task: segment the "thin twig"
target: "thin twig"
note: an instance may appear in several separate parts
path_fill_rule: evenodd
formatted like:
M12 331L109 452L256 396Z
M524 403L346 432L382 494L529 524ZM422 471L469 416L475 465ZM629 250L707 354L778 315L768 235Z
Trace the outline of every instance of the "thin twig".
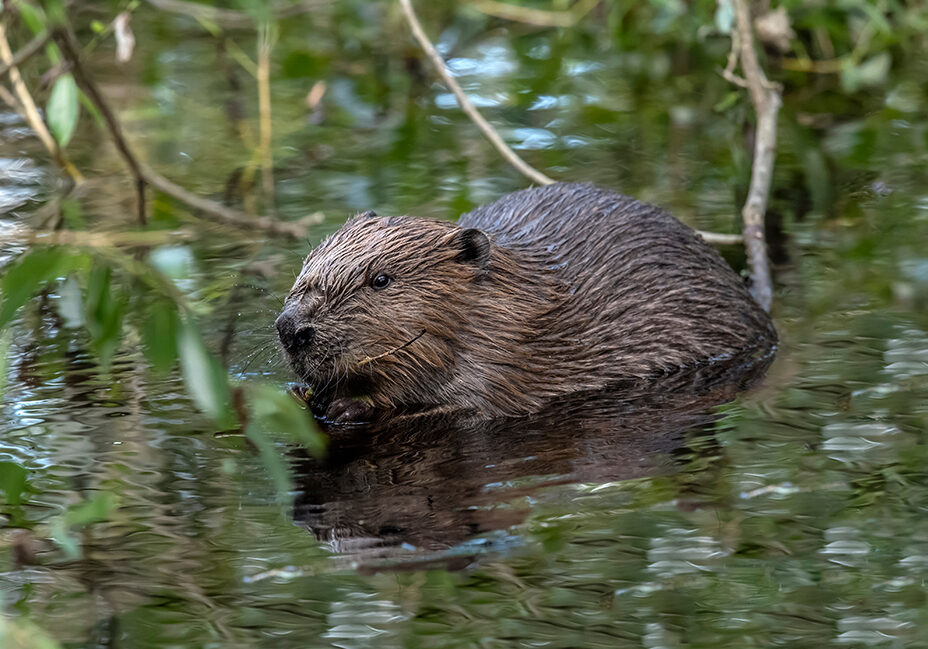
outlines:
M318 223L318 214L312 214L298 221L280 221L267 217L254 217L211 200L196 195L167 179L143 164L141 168L144 178L153 188L178 200L222 223L241 229L262 230L271 234L284 235L297 239L305 239L307 232L307 225Z
M256 79L258 87L259 111L259 149L261 161L262 179L262 187L265 199L265 209L273 215L275 206L274 191L272 147L271 149L272 132L270 84L269 80L272 43L271 25L265 22L261 25L258 43Z
M580 0L570 9L563 11L550 11L535 9L528 7L500 2L496 0L476 0L469 5L481 13L504 19L540 27L571 27L575 25L602 0Z
M722 72L722 76L731 83L743 88L747 88L747 81L735 73L739 58L740 52L740 38L737 29L733 29L731 35L732 45L728 57L726 66Z
M143 227L147 223L146 212L145 181L138 161L124 136L120 125L115 115L103 98L101 93L85 72L72 36L66 28L56 28L52 36L71 66L75 81L99 111L108 127L118 150L129 167L134 177L137 197L137 215L140 223Z
M21 226L8 228L0 234L0 243L12 243L34 245L65 245L90 248L100 248L146 246L159 245L194 239L198 235L191 230L127 231L109 231L35 230Z
M0 100L4 101L15 113L23 114L23 110L21 105L14 95L4 86L0 83Z
M858 40L850 54L837 58L831 58L823 60L813 60L806 56L799 58L780 58L780 64L782 68L793 71L809 72L820 74L837 74L847 67L857 65L867 53L871 39L876 31L876 23L871 19L861 31Z
M769 310L772 300L772 286L764 232L764 219L773 175L777 130L777 115L782 102L778 86L769 81L759 63L755 52L749 11L744 0L734 0L737 33L740 47L739 58L757 118L751 178L748 195L742 211L744 240L753 278L753 293L758 302L765 310Z
M9 63L4 62L0 63L0 78L13 68L20 66L43 48L50 38L47 32L42 32L34 37L31 41L17 51Z
M211 200L196 195L162 176L140 161L134 153L124 135L120 123L94 83L84 71L70 33L63 29L58 29L53 32L53 37L72 66L75 80L102 115L118 150L133 174L139 193L140 203L144 200L142 192L146 184L178 200L224 224L243 229L257 229L273 234L280 234L298 238L305 238L308 221L282 222L266 217L255 218Z
M6 66L13 89L23 116L33 131L58 164L64 169L76 184L84 183L84 177L76 167L70 162L48 130L29 91L24 82L17 66L6 36L5 24L0 21L0 59ZM8 104L10 98L4 98Z
M531 167L508 147L491 125L480 114L448 71L443 60L425 34L409 0L400 0L400 3L414 36L433 63L442 78L454 93L462 108L507 161L532 180L542 185L553 184L554 180ZM730 245L743 242L742 235L698 231L699 235L710 244L721 245ZM592 2L577 14L579 15L588 11L598 2ZM579 1L575 8L581 5Z
M807 58L783 58L779 61L781 68L792 71L809 72L819 74L836 74L841 72L848 64L850 58L843 58L823 60L814 60Z
M199 3L182 0L148 0L149 4L160 10L188 16L197 20L213 23L220 27L228 29L253 27L256 21L254 16L245 12L215 7ZM275 19L284 19L297 16L331 4L331 0L301 0L271 11Z
M718 233L699 230L695 232L705 241L710 244L717 245L732 245L741 244L744 240L741 234Z
M454 78L450 75L442 58L424 32L411 4L410 0L399 0L400 4L414 36L419 44L433 64L445 83L452 91L462 109L470 118L504 158L524 175L537 184L546 185L554 183L552 179L530 166L505 143L493 127L489 124L472 103Z

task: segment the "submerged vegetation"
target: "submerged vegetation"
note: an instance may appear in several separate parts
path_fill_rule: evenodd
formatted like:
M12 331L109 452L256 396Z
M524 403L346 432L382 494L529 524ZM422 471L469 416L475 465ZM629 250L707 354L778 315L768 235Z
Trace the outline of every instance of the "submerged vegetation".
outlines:
M548 639L558 646L920 646L925 630L924 466L928 456L928 231L924 179L928 170L928 3L897 0L753 3L757 54L782 96L766 227L774 278L772 303L784 347L762 393L725 407L703 434L669 453L569 433L520 431L510 446L493 441L508 431L441 429L404 444L381 430L379 447L353 441L331 457L332 471L288 469L294 442L322 457L327 443L304 408L286 390L271 322L307 248L358 210L450 217L529 183L481 137L413 39L400 3L314 0L206 4L184 0L81 2L5 0L0 19L0 220L0 647L350 645L471 646L491 637ZM727 75L736 3L708 1L512 2L413 3L448 70L506 144L532 167L552 179L590 181L659 204L700 230L738 235L750 180L756 122L750 95ZM386 576L347 571L302 529L350 529L356 540L454 547L439 558L482 556L483 566L464 576L443 570ZM661 458L672 470L607 470L644 454ZM741 245L721 250L737 269L747 266ZM629 437L651 429L629 416Z

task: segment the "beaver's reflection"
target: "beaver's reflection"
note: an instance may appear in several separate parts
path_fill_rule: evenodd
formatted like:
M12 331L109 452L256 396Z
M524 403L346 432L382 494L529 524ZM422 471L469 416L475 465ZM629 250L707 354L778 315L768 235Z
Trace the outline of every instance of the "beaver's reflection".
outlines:
M571 483L602 483L672 471L674 451L690 436L718 418L708 408L732 398L737 386L694 393L690 390L628 395L618 400L614 394L573 399L536 416L512 421L472 421L439 417L386 421L349 429L330 430L332 441L328 459L321 463L308 460L298 461L298 494L293 518L337 552L347 554L368 567L410 565L433 558L465 564L479 551L475 543L460 545L473 537L519 524L527 516L532 496L551 485Z

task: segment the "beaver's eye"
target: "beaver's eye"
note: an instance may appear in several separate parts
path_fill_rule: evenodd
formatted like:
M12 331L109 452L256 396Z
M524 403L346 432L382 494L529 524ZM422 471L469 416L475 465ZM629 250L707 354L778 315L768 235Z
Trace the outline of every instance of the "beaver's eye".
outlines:
M392 279L391 277L383 273L379 273L372 279L370 284L373 289L377 290L381 290L387 287L391 283Z

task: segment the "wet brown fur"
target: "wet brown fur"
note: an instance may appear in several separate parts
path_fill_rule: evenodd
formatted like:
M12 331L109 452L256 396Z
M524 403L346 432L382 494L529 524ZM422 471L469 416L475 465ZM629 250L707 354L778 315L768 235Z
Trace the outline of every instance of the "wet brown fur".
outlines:
M606 388L747 355L757 362L768 362L777 338L771 322L724 260L689 228L658 208L592 185L563 183L516 192L462 216L457 223L407 217L356 216L311 252L288 298L281 318L292 327L310 324L317 332L312 344L297 348L282 335L290 363L323 404L345 398L364 398L377 408L436 407L473 410L489 417L532 413L553 398L579 391ZM392 284L379 292L369 285L379 272L392 276Z

